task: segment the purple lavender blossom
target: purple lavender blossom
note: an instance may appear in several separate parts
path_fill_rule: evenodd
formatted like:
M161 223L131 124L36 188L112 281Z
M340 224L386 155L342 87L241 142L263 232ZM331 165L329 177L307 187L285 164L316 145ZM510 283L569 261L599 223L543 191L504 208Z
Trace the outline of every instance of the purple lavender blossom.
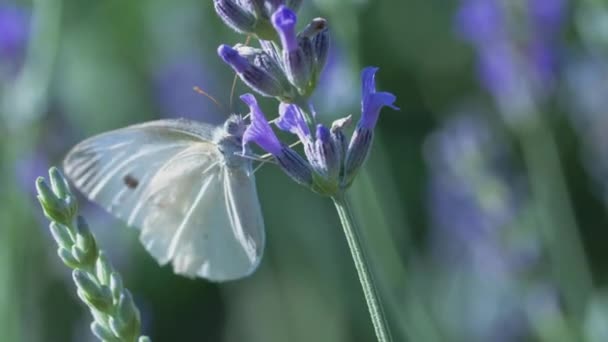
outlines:
M283 47L287 52L292 52L298 49L298 43L296 37L296 33L295 28L297 21L297 15L291 10L285 6L281 6L272 16L272 22L279 35Z
M29 30L28 24L29 22L29 18L25 10L14 7L0 7L0 58L14 58L23 54L23 51L28 38Z
M506 35L505 28L505 19L499 3L495 0L461 0L462 5L456 15L457 32L466 40L474 44L485 44L493 41L498 37L503 37Z
M357 126L366 129L373 129L377 122L381 109L386 106L398 111L400 109L394 105L396 98L393 94L386 92L376 92L375 75L379 68L375 67L367 67L363 69L361 79L362 85L361 94L362 98L361 103L361 118Z
M19 69L25 56L25 51L29 33L29 17L26 11L20 8L0 5L0 78L5 74L12 75Z
M279 106L279 117L276 124L281 130L297 135L300 140L305 143L311 140L311 136L310 129L306 121L304 112L297 105L281 103Z
M469 341L511 341L526 334L526 322L520 318L523 307L516 297L518 272L530 267L530 262L522 266L519 246L508 244L504 237L515 228L514 224L521 212L516 203L524 198L515 190L512 179L505 172L504 161L508 155L496 135L481 117L465 115L451 119L429 138L425 146L425 155L431 174L429 186L429 206L432 217L432 249L439 264L448 267L442 272L447 288L440 289L439 293L458 291L456 302L452 301L453 311L444 306L444 311L464 313L460 318L451 317L452 323L460 327L461 339ZM456 288L454 282L462 287Z
M251 123L247 128L243 136L243 145L253 142L262 148L262 149L276 157L281 157L283 153L282 149L282 145L273 131L259 106L255 97L251 94L245 94L240 97L242 101L246 103L250 110L251 119Z
M552 86L557 70L558 58L559 36L565 6L563 0L527 0L527 10L528 30L525 36L516 38L512 33L515 29L509 25L512 14L508 12L509 6L499 0L461 0L461 7L456 16L457 30L461 37L472 45L476 52L478 61L478 74L483 86L501 103L525 103L529 92L534 92L536 97L541 96Z
M476 117L463 116L448 121L441 130L431 137L427 143L425 153L432 175L430 189L431 206L434 212L433 219L436 226L448 230L447 234L454 236L463 244L470 244L492 235L511 220L514 214L513 201L508 192L508 185L500 181L499 166L504 153L495 141L496 137L485 123Z
M530 34L530 41L528 46L530 62L541 84L552 84L558 69L559 58L558 54L559 48L559 34L564 21L564 17L566 6L565 0L528 0L529 20L532 30Z

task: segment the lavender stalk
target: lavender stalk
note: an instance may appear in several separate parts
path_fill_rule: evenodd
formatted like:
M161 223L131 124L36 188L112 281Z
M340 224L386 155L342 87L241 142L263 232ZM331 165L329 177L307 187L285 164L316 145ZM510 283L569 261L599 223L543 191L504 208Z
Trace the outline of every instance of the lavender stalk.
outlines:
M261 96L272 97L281 102L278 109L279 116L274 122L279 129L296 135L303 146L304 158L289 146L279 140L253 94L243 94L240 99L250 108L248 116L251 121L243 135L243 152L250 150L247 144L254 143L271 155L282 170L294 181L323 196L331 197L337 209L359 278L378 341L385 342L391 340L387 322L380 303L379 297L353 216L348 206L345 193L352 183L370 153L376 124L382 107L398 109L394 104L396 98L392 93L376 91L375 75L379 68L367 67L362 72L362 84L361 117L349 141L343 131L351 122L350 116L334 121L330 127L316 121L318 117L308 99L316 88L319 76L326 62L329 46L328 22L322 18L313 19L301 32L297 31L299 1L260 1L248 3L231 0L214 0L216 11L226 24L238 32L248 34L259 39L260 48L238 45L234 46L220 45L218 54L237 74L244 83ZM275 31L269 32L270 26Z
M377 339L383 342L392 340L390 332L383 308L381 304L379 293L376 286L372 272L368 263L368 259L363 248L361 239L356 222L352 213L345 193L334 195L332 198L341 222L344 232L363 291Z
M84 218L78 215L78 204L65 179L58 169L54 168L49 169L50 186L44 178L39 177L36 182L39 200L45 215L51 221L50 228L53 237L58 245L58 255L67 266L73 269L72 277L77 287L78 296L89 308L94 318L91 328L92 332L102 341L122 342L146 342L151 341L147 336L140 336L141 321L139 312L128 289L124 288L120 274L114 269L105 255L100 249Z

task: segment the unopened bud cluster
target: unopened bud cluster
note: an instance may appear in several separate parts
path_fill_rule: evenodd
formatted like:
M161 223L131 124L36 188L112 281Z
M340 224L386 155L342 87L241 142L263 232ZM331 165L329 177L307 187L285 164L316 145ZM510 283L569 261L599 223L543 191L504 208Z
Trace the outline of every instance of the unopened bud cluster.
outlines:
M315 89L319 76L326 62L329 48L329 37L326 19L319 18L313 19L301 32L297 32L297 11L302 1L260 1L214 0L215 9L224 22L238 32L257 37L260 42L260 49L238 44L234 46L222 45L218 48L218 53L223 60L232 67L244 83L263 96L274 97L283 102L292 103L304 103Z
M97 338L103 341L145 342L150 340L144 336L139 336L141 323L140 314L134 303L132 296L128 289L124 288L120 274L115 271L103 252L99 250L97 243L84 218L78 215L78 208L76 198L71 192L66 180L56 168L51 168L49 172L51 183L50 187L41 176L36 183L39 200L45 214L50 221L50 230L54 239L58 245L58 254L64 264L73 269L73 279L78 288L77 292L79 297L91 310L95 319L90 328Z

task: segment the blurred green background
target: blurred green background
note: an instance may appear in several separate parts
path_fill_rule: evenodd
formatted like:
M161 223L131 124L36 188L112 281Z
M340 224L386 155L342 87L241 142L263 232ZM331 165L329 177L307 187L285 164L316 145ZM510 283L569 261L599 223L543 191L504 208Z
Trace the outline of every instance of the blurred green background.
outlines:
M608 200L608 58L608 6L604 0L560 1L562 19L553 34L557 62L549 85L527 77L527 68L509 69L522 82L513 88L526 95L497 94L478 80L479 51L462 36L457 26L458 10L468 1L420 0L306 0L299 14L302 24L318 15L329 19L333 47L324 77L312 102L325 123L350 113L358 119L360 95L359 72L365 65L379 66L378 88L395 93L400 111L384 110L380 117L373 153L350 192L395 341L608 341L608 297L604 297L608 273ZM0 1L0 190L3 200L0 206L0 341L94 341L89 329L90 315L76 295L69 271L61 262L35 196L34 180L60 161L74 144L94 134L149 120L180 116L219 124L226 116L210 100L191 90L198 86L238 113L247 109L239 103L229 104L233 73L216 55L217 45L245 42L218 19L211 1L82 1L68 0ZM275 166L259 170L257 183L267 231L267 247L261 267L250 277L221 285L174 275L170 266L159 267L138 242L137 233L83 198L81 210L142 311L144 333L156 341L374 341L374 334L347 246L332 203L295 184ZM526 14L526 0L486 1L508 4L510 33L520 62L526 59L531 26ZM276 113L275 101L263 100L267 114ZM236 95L250 91L239 81Z

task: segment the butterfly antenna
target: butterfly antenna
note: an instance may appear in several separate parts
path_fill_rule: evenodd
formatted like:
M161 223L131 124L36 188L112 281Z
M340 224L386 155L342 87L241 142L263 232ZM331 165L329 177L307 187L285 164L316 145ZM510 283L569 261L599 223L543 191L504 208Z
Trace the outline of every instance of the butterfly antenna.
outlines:
M238 74L236 73L235 72L234 76L231 89L230 98L230 108L232 112L234 100L234 96L236 88L238 77L237 78ZM248 46L251 40L251 35L247 36L245 43L243 44Z
M217 100L212 96L199 87L194 85L193 90L196 92L206 97L214 103L222 112L226 113L226 108Z

